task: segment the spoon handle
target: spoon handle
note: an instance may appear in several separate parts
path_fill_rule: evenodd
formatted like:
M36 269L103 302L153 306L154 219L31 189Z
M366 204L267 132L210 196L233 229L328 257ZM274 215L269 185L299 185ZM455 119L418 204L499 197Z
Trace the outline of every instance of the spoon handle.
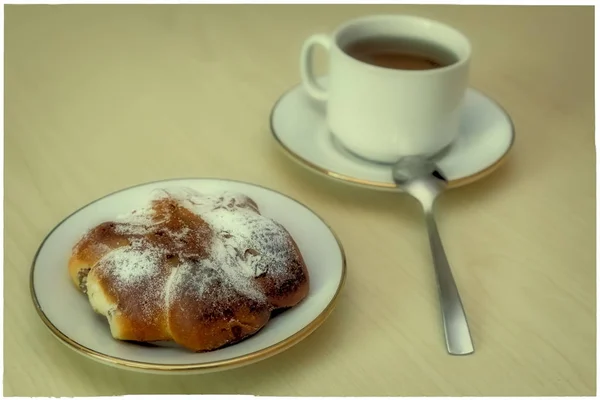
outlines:
M465 355L473 353L474 349L466 316L459 293L448 262L439 234L432 210L427 210L425 214L433 260L439 291L444 329L448 353L452 355Z

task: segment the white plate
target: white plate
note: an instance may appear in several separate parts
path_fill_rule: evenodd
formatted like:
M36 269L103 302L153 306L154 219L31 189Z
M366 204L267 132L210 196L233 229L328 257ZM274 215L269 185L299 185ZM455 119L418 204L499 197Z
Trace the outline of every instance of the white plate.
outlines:
M312 171L343 182L374 189L399 190L392 179L390 166L373 162L357 157L346 150L334 140L326 125L325 103L314 100L307 95L301 85L297 85L282 95L273 107L271 114L271 131L276 141L291 158ZM505 160L514 143L515 136L514 125L509 115L498 103L479 91L469 88L466 93L461 122L461 133L455 142L445 151L441 153L436 161L449 181L449 187L458 187L482 178L496 170ZM320 83L326 87L328 78L322 76Z
M346 267L344 251L337 237L322 219L302 204L280 193L247 183L216 179L183 179L153 182L129 188L110 194L83 207L68 217L52 230L42 243L34 259L31 271L31 293L39 315L51 332L62 342L82 355L113 366L158 373L205 372L237 367L264 359L291 347L307 336L323 323L332 310L345 279ZM256 335L235 345L207 353L194 353L175 346L149 347L118 341L112 338L106 320L92 311L86 297L76 290L68 275L67 263L72 247L82 234L99 223L143 205L153 189L185 186L203 192L228 190L246 194L256 201L262 214L279 222L288 230L297 243L307 264L310 280L309 295L298 305L275 317Z

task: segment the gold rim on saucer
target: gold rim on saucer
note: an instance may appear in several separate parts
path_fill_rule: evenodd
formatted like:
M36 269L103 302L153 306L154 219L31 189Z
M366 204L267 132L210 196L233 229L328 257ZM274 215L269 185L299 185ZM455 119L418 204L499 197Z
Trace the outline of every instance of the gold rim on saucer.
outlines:
M306 205L278 191L257 184L229 179L213 178L179 178L146 182L118 190L101 197L81 207L67 216L52 229L46 236L36 252L31 266L29 283L31 296L37 313L45 325L56 338L76 352L84 356L106 364L110 364L119 367L141 371L170 373L183 372L211 372L244 366L266 359L292 347L307 337L323 324L335 308L341 292L345 284L347 269L346 254L340 239L333 229L316 213ZM194 180L216 180L246 184L264 189L271 192L276 193L296 203L312 212L329 230L337 242L342 260L342 272L338 287L334 295L323 311L305 327L282 341L260 350L245 355L224 360L200 363L180 364L165 364L134 361L108 355L82 345L61 332L46 316L36 296L34 285L34 277L35 265L41 249L46 241L56 229L71 217L86 207L114 194L137 187L153 183L166 182L185 179Z
M275 111L280 102L291 92L297 88L301 84L297 84L283 93L274 104L271 111L269 121L271 133L275 141L284 152L288 156L302 166L333 179L346 183L383 190L399 190L398 186L392 182L383 182L361 179L335 172L320 166L302 157L282 142L275 130L273 120ZM508 147L501 157L489 166L471 175L448 181L448 188L455 188L469 184L481 179L489 175L495 171L507 161L508 156L514 145L516 134L514 123L508 112L496 101L487 95L486 97L492 102L507 116L511 126L511 141ZM476 90L483 94L483 92Z

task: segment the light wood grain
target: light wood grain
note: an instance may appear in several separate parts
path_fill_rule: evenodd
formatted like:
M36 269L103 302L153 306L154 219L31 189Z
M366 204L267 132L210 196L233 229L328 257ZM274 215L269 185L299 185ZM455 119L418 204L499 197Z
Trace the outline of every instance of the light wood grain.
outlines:
M592 7L355 6L7 6L5 13L5 259L4 395L37 396L74 396L143 393L237 393L273 395L590 395L596 392L595 154L594 149L594 16ZM83 358L56 341L39 320L30 300L28 281L30 263L39 244L52 227L73 210L111 191L149 180L189 176L231 178L266 185L304 202L329 222L341 238L347 251L349 276L337 309L322 328L291 350L256 365L208 376L160 377L114 369ZM281 93L299 81L298 56L301 43L311 33L331 30L339 23L354 16L390 12L410 13L440 19L464 31L473 41L474 55L471 84L496 98L510 113L517 128L517 140L508 163L486 180L448 193L441 201L439 225L472 326L477 351L472 357L448 357L442 340L437 298L425 229L416 203L403 196L348 187L316 176L290 163L270 138L268 112Z

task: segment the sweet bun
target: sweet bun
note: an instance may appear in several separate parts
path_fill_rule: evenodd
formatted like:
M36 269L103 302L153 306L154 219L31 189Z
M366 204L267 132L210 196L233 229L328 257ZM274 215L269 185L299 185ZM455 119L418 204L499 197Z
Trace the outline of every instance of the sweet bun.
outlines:
M267 324L273 312L295 306L308 295L309 277L304 260L294 240L282 225L261 215L257 204L247 195L235 193L202 194L186 188L157 191L146 206L128 214L100 224L86 233L74 247L68 264L69 274L76 287L86 295L93 310L107 318L111 333L115 339L140 342L171 341L193 351L209 351L238 342L254 334Z

